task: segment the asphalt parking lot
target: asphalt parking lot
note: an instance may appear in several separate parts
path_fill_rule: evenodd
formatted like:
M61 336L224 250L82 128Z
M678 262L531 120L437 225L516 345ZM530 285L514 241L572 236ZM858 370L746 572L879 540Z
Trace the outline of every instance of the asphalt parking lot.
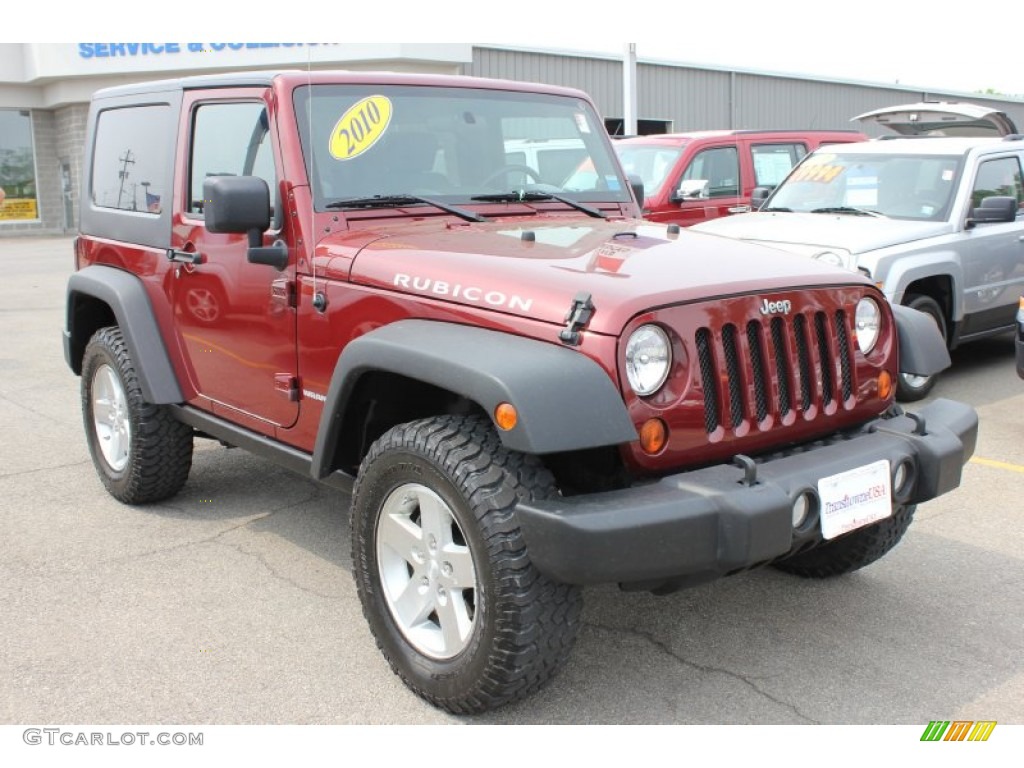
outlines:
M931 720L972 719L1024 724L1024 383L1015 375L1012 342L1008 336L964 347L932 396L970 401L981 415L980 443L957 491L920 507L906 539L883 560L851 576L824 582L806 581L771 570L749 573L667 597L621 593L613 587L587 589L583 628L570 664L550 686L528 701L480 718L456 718L434 709L411 694L389 670L363 619L351 576L346 497L243 452L199 440L189 483L168 503L138 508L123 507L104 491L89 460L81 423L78 380L65 366L61 348L65 283L72 267L70 238L0 240L2 339L0 349L0 596L0 724L55 723L339 724L426 723L926 724Z

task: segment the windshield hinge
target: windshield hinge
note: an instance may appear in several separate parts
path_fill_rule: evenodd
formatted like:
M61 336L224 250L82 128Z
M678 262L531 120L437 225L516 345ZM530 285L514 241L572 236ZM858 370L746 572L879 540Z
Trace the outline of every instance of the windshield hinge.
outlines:
M581 333L591 318L595 310L590 293L580 292L575 297L570 309L565 317L566 326L559 334L560 340L566 344L574 346L579 345L581 341Z

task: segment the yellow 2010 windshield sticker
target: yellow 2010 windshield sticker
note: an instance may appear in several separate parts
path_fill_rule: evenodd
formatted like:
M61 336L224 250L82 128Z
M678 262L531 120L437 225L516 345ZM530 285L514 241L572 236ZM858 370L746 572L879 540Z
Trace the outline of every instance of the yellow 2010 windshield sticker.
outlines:
M372 95L362 99L350 107L337 122L331 132L329 147L331 156L339 160L349 160L362 154L368 150L379 140L386 130L391 120L393 110L391 101L383 95Z

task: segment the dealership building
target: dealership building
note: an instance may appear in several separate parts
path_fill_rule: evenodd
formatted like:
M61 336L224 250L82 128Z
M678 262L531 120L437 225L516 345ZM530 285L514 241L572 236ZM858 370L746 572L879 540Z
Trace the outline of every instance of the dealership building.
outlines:
M1008 113L1018 125L1024 126L1024 100L878 84L636 58L625 44L621 54L595 54L505 46L458 44L130 43L0 43L0 186L4 198L0 206L0 237L33 234L62 234L76 230L81 186L82 156L90 95L97 89L126 83L207 73L265 69L350 69L455 74L556 84L578 88L592 95L610 133L623 134L627 126L643 133L713 129L849 129L851 116L882 107L925 100L971 101ZM145 181L126 178L126 184L145 185Z

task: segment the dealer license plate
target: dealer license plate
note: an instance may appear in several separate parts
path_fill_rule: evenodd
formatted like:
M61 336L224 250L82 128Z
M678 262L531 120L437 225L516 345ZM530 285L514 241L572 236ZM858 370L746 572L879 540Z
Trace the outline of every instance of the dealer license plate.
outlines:
M889 460L882 460L822 479L818 483L818 492L821 503L820 521L823 539L831 539L890 516L892 512L890 468Z

